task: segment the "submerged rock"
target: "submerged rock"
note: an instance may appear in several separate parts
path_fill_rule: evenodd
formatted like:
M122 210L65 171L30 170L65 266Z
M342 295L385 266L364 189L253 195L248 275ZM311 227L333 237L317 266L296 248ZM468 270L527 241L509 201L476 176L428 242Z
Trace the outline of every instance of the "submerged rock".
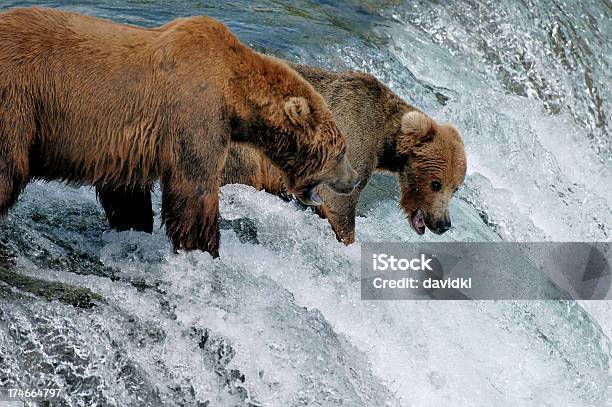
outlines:
M91 308L100 303L105 303L104 298L88 289L59 282L52 282L36 278L26 276L9 270L0 266L0 282L5 284L5 291L9 290L16 291L17 298L25 298L22 294L28 293L47 300L52 301L56 300L66 304L81 308Z

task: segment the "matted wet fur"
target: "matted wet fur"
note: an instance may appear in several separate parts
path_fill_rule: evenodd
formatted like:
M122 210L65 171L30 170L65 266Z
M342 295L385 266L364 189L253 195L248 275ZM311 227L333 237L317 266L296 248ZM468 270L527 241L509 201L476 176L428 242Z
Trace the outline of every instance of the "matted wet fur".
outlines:
M5 215L27 183L34 178L95 185L112 227L120 229L134 228L147 231L152 230L152 214L149 195L151 183L159 179L162 187L162 219L175 249L201 249L217 257L219 248L218 207L219 184L230 141L253 147L267 157L280 170L289 189L308 203L316 186L326 182L342 192L351 191L357 176L343 156L345 145L324 100L313 88L285 63L255 52L241 43L223 24L207 17L181 18L159 28L143 29L58 10L39 8L22 8L0 13L0 216Z

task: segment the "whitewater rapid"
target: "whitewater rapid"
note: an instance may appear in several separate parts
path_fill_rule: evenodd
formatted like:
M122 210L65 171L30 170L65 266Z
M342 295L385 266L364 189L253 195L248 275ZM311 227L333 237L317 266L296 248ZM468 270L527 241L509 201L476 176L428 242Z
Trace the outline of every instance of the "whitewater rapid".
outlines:
M127 405L396 406L612 406L610 363L611 307L608 302L498 301L435 302L427 301L361 301L359 267L361 242L423 241L412 232L399 206L394 180L381 176L366 190L357 221L357 244L346 247L337 242L328 224L311 212L243 185L222 188L221 212L224 222L219 261L203 253L173 254L157 218L154 235L110 232L92 189L34 182L0 228L0 258L18 275L78 288L75 295L50 301L0 281L0 385L52 383L65 389L65 405ZM611 9L608 2L580 2L566 7L544 0L506 3L463 1L449 3L409 2L391 6L374 2L214 2L48 2L44 3L138 25L158 25L179 15L208 14L225 21L249 45L282 57L337 69L353 69L373 73L409 102L432 114L436 119L453 122L463 133L468 154L468 176L451 207L454 229L440 238L427 233L425 239L439 241L611 241L612 172L608 117L610 110ZM1 9L17 2L0 2ZM159 190L154 199L159 213Z

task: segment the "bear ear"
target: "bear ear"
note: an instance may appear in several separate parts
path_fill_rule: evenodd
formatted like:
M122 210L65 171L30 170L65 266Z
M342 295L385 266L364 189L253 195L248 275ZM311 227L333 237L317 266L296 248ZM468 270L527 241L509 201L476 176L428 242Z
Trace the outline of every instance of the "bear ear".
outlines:
M430 117L423 113L418 111L412 111L404 114L401 120L401 130L403 134L415 136L421 141L426 141L423 139L428 138L433 139L435 132L435 123Z
M400 127L401 131L401 135L398 141L397 149L399 154L406 155L414 154L415 150L427 143L433 141L436 131L436 125L433 119L421 112L417 111L411 111L403 115Z
M311 110L309 105L306 99L302 97L290 97L285 103L284 110L286 115L289 120L293 125L306 126L310 122Z

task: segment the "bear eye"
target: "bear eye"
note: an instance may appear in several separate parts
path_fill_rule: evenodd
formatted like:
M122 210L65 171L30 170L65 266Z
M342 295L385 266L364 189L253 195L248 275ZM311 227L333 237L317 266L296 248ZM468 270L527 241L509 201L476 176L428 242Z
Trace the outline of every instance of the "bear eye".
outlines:
M431 187L434 192L437 192L441 190L442 186L441 182L437 180L433 180L431 184Z

